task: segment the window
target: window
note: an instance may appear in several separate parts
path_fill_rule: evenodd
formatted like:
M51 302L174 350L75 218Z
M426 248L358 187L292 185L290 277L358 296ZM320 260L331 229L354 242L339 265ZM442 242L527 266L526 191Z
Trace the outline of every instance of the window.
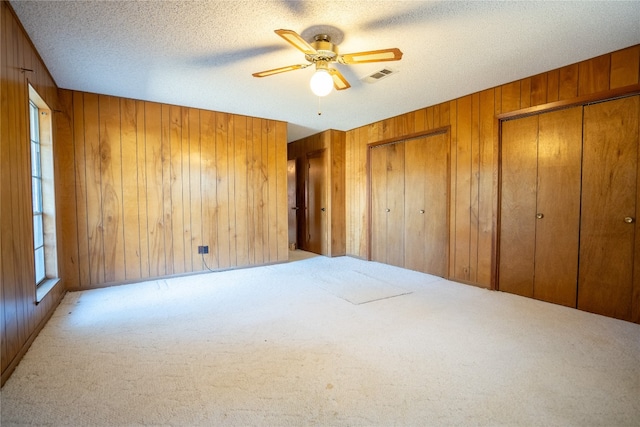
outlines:
M43 216L43 207L41 153L40 136L39 109L31 99L29 102L30 124L31 158L32 192L33 218L34 251L35 259L35 279L36 285L41 284L46 277L45 272L45 254Z
M58 282L57 259L56 224L55 215L54 169L51 110L34 89L29 85L29 109L32 193L34 266L35 274L36 302L40 301L53 286Z

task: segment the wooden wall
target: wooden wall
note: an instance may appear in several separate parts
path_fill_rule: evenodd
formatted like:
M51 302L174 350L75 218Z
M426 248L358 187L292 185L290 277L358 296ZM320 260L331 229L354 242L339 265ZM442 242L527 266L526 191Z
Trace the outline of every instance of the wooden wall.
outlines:
M1 291L0 318L2 385L4 383L30 344L62 298L66 284L64 278L36 305L36 295L33 244L28 101L28 83L33 86L50 108L57 109L57 88L48 71L7 2L1 1L0 6L0 71L1 75L0 90L1 95L0 118L0 284ZM64 180L60 173L64 166L56 162L54 173L58 178L56 182L56 205L60 208L62 201L60 195ZM54 150L62 149L54 130ZM61 229L61 219L58 215L58 236ZM58 257L64 256L59 249Z
M567 102L588 96L599 95L604 99L618 89L638 85L640 73L640 44L632 47L476 93L351 130L346 133L346 147L347 255L364 258L368 257L368 239L367 232L369 225L367 191L367 144L397 138L444 126L450 126L451 132L450 268L449 279L489 288L493 287L495 243L497 230L498 162L499 152L498 115L538 106L542 108L559 101Z
M67 289L83 289L168 275L205 271L203 259L197 252L198 245L209 245L209 251L204 260L210 269L222 269L279 262L288 260L287 230L286 123L196 109L58 89L8 3L0 1L1 85L0 207L1 363L3 384L55 309ZM28 82L32 85L52 110L58 246L58 283L38 305L34 280L28 104Z
M71 165L75 184L68 192L66 223L70 225L62 242L68 255L66 269L70 289L85 288L176 274L280 262L288 259L287 230L286 123L230 114L89 93L60 90L59 132L69 136L72 148L64 153L63 163ZM198 246L209 245L209 254L198 255Z

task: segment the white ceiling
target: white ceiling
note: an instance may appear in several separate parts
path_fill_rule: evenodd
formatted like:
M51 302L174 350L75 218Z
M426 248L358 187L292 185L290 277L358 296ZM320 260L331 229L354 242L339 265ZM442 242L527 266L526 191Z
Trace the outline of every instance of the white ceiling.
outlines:
M328 129L347 130L640 43L640 1L351 1L302 1L284 0L216 1L14 1L10 2L60 88L65 88L286 121L290 141ZM313 67L263 78L253 78L251 73L289 65L306 63L302 54L273 32L276 28L291 29L311 39L315 32L310 27L330 25L341 31L340 53L346 53L394 47L400 48L404 54L402 61L353 65L336 65L353 87L318 100L310 91L308 84ZM371 85L359 80L386 65L400 71Z

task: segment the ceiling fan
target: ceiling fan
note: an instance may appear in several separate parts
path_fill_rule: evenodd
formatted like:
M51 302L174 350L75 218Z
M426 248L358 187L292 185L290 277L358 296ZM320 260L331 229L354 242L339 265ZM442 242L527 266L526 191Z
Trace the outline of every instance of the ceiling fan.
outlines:
M403 54L398 48L393 48L344 54L338 54L338 47L331 42L331 37L326 34L315 34L314 41L309 43L293 30L279 29L276 33L304 54L308 63L287 66L269 70L253 73L253 77L264 77L285 72L306 68L315 64L316 70L310 82L312 91L319 96L326 96L334 86L336 90L344 90L351 86L338 69L329 67L329 63L353 64L388 61L396 61L401 59Z

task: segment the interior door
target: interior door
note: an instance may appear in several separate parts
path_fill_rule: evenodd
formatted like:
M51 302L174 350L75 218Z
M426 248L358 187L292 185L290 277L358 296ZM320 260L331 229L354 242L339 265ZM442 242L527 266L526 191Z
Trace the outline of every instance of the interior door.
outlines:
M298 244L297 239L298 220L297 216L299 208L297 201L296 165L296 159L292 159L287 161L287 189L288 211L288 240L290 248L297 248Z
M448 221L449 135L446 131L438 134L405 141L405 267L411 269L443 277L447 276L448 264Z
M307 155L308 162L307 183L306 226L307 238L305 250L319 254L325 255L328 253L327 240L327 213L325 184L326 180L326 169L325 150L321 150Z
M637 239L636 227L638 194L638 137L639 97L635 96L586 106L584 114L584 143L582 206L578 308L584 310L622 319L638 321L638 305L637 267L634 272L634 257Z
M373 261L404 267L404 144L394 143L372 148L370 153L371 173L371 257Z

